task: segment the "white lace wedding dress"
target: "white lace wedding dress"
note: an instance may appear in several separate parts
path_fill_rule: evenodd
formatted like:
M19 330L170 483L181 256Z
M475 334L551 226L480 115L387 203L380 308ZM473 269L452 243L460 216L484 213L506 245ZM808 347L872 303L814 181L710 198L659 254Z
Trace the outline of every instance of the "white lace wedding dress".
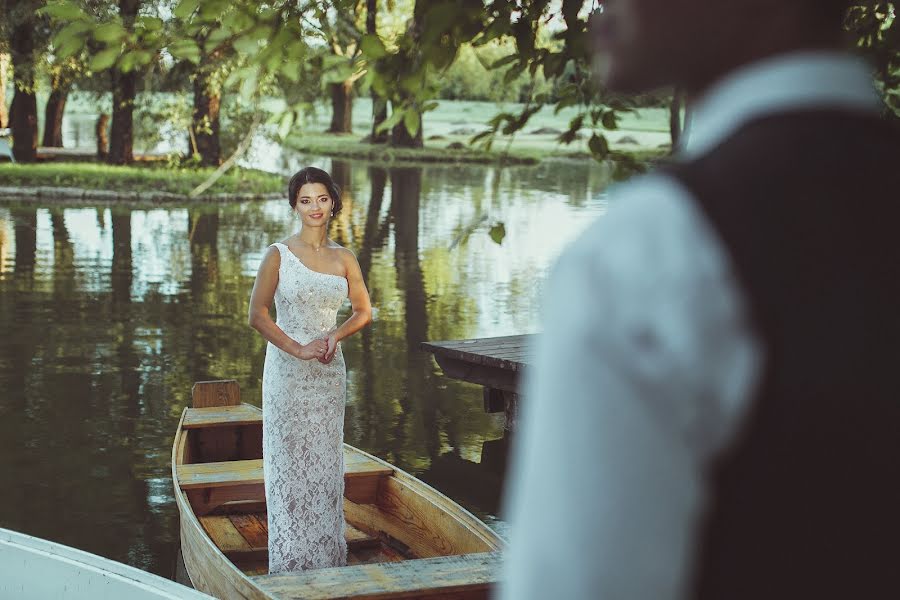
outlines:
M347 549L344 534L343 496L344 488L343 433L346 381L345 363L339 347L331 363L297 359L268 343L262 384L263 406L263 459L268 518L269 572L274 573L345 565ZM276 243L281 256L275 299L278 326L289 336L303 344L322 337L335 326L337 312L349 292L346 278L310 270L284 244Z

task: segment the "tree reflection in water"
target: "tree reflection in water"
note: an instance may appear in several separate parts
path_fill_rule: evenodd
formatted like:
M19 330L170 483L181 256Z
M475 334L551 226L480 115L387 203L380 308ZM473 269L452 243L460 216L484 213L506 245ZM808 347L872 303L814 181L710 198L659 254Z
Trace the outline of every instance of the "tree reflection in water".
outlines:
M0 427L6 450L0 457L0 479L8 484L0 498L0 525L59 541L166 575L171 575L178 532L168 470L169 450L175 426L196 379L237 378L245 401L259 405L265 340L246 326L249 294L260 258L269 244L289 236L297 225L285 200L266 202L156 209L0 207L4 261L0 266ZM537 321L536 285L557 248L534 248L534 236L552 225L552 240L572 238L586 217L602 211L602 202L592 200L603 181L585 167L566 165L515 170L478 167L379 168L335 161L330 168L345 190L345 211L334 223L333 238L357 253L377 314L372 326L342 342L348 367L347 441L411 471L481 515L495 514L502 469L480 466L482 442L500 437L503 422L483 412L480 388L446 378L419 345L422 340L476 337L532 331ZM492 243L480 223L507 221L509 234L502 247ZM553 202L555 222L540 222L548 204Z

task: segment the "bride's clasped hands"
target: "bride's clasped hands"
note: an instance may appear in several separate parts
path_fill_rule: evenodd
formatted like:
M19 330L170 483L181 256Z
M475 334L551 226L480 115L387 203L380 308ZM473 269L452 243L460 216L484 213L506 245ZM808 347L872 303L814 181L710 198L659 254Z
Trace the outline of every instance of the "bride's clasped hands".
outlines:
M295 354L296 357L303 360L309 360L316 359L323 364L329 364L334 357L335 351L337 347L337 340L333 334L325 338L321 339L316 339L305 345L298 343L298 349Z

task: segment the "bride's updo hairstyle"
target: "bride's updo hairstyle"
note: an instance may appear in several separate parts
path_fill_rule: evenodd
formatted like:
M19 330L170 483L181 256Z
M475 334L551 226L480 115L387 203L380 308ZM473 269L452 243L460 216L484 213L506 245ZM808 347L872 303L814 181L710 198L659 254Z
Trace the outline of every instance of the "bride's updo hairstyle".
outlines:
M327 172L321 169L314 167L306 167L294 174L290 180L288 188L289 203L292 209L296 206L298 193L301 187L308 183L319 183L324 185L333 202L333 215L337 216L342 208L341 191Z

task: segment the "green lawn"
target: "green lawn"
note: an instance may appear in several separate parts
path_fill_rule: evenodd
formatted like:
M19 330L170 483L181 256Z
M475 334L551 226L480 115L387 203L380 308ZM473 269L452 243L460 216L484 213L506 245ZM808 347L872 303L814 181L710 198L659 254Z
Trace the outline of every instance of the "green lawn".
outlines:
M285 143L291 147L308 152L385 160L402 160L488 162L500 161L529 163L551 157L590 158L585 137L567 145L557 142L558 133L567 129L570 121L577 113L576 108L567 108L555 115L553 107L546 106L532 116L527 126L514 136L497 136L490 154L469 146L469 140L477 133L486 129L490 118L502 111L515 113L523 107L518 104L497 104L482 102L442 100L436 109L425 114L423 120L424 150L407 151L389 150L358 143L371 129L371 101L367 98L356 98L353 111L353 135L337 136L324 133L330 122L330 106L319 107L292 131ZM666 153L669 141L668 114L667 109L650 108L628 113L622 113L618 129L605 132L611 148L642 160ZM446 148L453 143L463 144L467 149L453 151Z
M173 193L186 194L206 179L213 170L209 168L195 169L170 169L161 164L139 163L132 166L116 166L86 162L54 162L33 164L13 164L6 162L0 163L0 182L5 186L27 187L32 186L46 186L145 192L161 191ZM283 191L284 183L280 176L254 170L233 168L218 180L208 193L275 193Z

